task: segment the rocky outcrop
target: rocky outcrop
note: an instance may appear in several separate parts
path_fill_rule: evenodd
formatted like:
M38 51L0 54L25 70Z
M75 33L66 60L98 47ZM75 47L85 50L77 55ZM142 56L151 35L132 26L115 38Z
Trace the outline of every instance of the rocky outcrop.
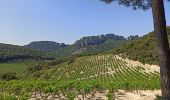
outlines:
M114 41L118 41L125 40L127 39L122 36L120 36L113 34L107 34L105 35L93 36L85 37L81 38L81 39L76 41L75 44L76 46L81 47L85 47L91 45L91 46L95 45L99 45L106 42L107 41L111 40Z

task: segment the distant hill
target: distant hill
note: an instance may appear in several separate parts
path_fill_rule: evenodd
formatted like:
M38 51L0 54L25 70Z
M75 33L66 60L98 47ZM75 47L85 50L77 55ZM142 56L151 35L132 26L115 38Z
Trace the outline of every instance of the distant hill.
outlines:
M100 52L114 48L117 48L121 46L128 40L122 36L120 36L113 34L105 34L107 35L92 36L86 37L81 38L81 39L76 41L73 45L75 49L75 52L74 50L73 54L86 53L95 53Z
M21 59L19 60L30 59L42 59L46 60L49 59L53 59L55 58L43 52L38 51L30 49L20 46L12 45L8 44L4 44L0 43L0 62L13 60L17 60Z
M104 35L94 36L85 37L81 38L81 39L76 41L74 45L75 45L79 48L81 48L89 46L101 45L101 44L105 43L105 42L110 40L115 41L122 41L126 40L123 36L119 36L114 34L108 34Z
M45 51L49 53L49 54L54 55L58 58L69 57L73 55L80 54L86 55L89 54L94 54L100 52L106 51L112 49L112 48L116 48L120 47L129 40L127 40L127 39L122 36L120 36L113 34L105 34L107 35L92 36L84 37L79 40L77 40L74 44L70 45L67 45L63 43L58 43L50 41L39 41L33 42L27 45L24 46L26 47L34 50Z
M134 40L129 43L128 43L121 48L116 51L120 54L122 54L130 59L139 61L145 63L153 64L157 64L158 66L158 56L156 46L156 42L154 36L155 36L153 32L150 32L150 33L138 39ZM167 27L168 35L169 43L170 41L170 27Z
M35 41L30 43L30 44L23 46L19 46L7 44L0 44L0 51L1 49L0 55L0 59L1 61L5 61L22 59L54 59L54 58L58 59L65 58L75 55L79 54L80 55L89 55L94 54L112 49L113 48L118 48L129 41L129 40L123 37L124 36L120 36L113 34L107 34L105 35L93 36L85 37L81 38L81 39L76 41L75 43L71 45L67 45L63 43L58 43L51 41Z
M63 43L58 43L51 41L34 41L36 42L32 42L29 44L24 46L31 49L42 51L45 51L49 52L50 51L54 51L60 48L68 47L67 46L67 45Z

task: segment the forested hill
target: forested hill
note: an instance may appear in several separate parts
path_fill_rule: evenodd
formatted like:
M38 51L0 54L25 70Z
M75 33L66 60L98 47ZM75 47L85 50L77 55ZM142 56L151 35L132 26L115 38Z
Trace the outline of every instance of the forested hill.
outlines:
M113 48L118 48L122 46L123 44L127 43L130 38L130 40L134 38L132 35L129 39L124 38L123 36L119 36L114 34L108 34L104 35L94 36L84 37L82 38L71 45L67 45L63 43L58 43L51 41L35 41L30 43L30 44L23 46L19 46L7 44L0 44L0 61L18 60L19 59L23 60L24 59L50 59L59 58L57 59L63 58L70 57L77 54L84 55L94 54L112 49Z
M105 34L107 35L90 36L86 37L82 37L82 38L78 40L74 43L70 45L67 45L63 43L58 43L50 41L38 41L32 42L29 44L24 46L26 47L34 50L45 51L51 54L56 56L58 58L65 57L69 57L76 54L84 54L82 55L93 54L109 50L113 48L119 48L129 40L125 38L125 37L113 34ZM131 36L129 39L136 38L132 36Z
M58 43L51 41L36 41L29 43L31 44L25 45L25 47L36 50L42 51L46 51L48 52L53 51L57 51L59 49L64 48L69 46L73 46L75 48L73 49L77 49L75 51L81 48L85 48L91 46L102 46L106 43L109 44L107 43L112 43L113 46L111 47L119 47L119 42L121 43L123 40L123 42L127 40L125 37L113 34L105 34L107 35L103 35L93 36L83 37L71 45L67 45L63 43ZM118 44L115 45L114 42L116 43L117 42ZM102 48L98 48L96 49L100 49ZM109 49L111 49L110 47Z
M68 47L67 46L67 45L63 43L58 43L51 41L34 41L36 42L32 42L29 44L24 46L31 49L42 51L45 51L49 52L50 51L54 51L60 48Z
M22 59L20 60L27 59L45 59L43 60L47 59L45 60L50 59L54 59L54 58L46 54L46 53L33 50L20 46L12 45L8 44L4 44L0 43L0 60L1 62L5 61L16 60Z
M150 33L136 40L132 41L129 43L128 43L121 48L116 51L120 54L123 54L124 55L130 59L139 61L145 63L153 64L157 64L158 66L158 58L156 46L156 42L154 37L154 33L152 32L150 32ZM169 43L170 41L170 26L168 26L167 28Z

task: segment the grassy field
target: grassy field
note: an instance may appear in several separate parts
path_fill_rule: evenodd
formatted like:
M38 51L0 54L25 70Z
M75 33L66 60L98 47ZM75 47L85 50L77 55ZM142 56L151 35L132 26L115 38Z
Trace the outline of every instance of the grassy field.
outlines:
M18 76L19 75L22 74L26 69L26 65L17 63L0 63L0 73L12 72L16 72Z

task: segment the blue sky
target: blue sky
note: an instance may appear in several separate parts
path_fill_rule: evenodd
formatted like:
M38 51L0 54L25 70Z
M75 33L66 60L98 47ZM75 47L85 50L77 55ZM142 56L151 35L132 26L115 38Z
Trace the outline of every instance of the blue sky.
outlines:
M0 43L8 43L12 44L21 45L27 44L32 41L39 41L46 40L59 42L70 43L74 43L78 39L84 36L99 35L101 34L112 33L125 36L126 37L130 35L137 34L141 36L153 30L153 22L152 17L151 10L146 11L138 10L132 10L132 8L128 8L120 6L115 3L111 4L106 4L97 0L0 0ZM166 12L167 25L170 25L170 13L167 12L170 11L170 7L168 3L165 4Z

